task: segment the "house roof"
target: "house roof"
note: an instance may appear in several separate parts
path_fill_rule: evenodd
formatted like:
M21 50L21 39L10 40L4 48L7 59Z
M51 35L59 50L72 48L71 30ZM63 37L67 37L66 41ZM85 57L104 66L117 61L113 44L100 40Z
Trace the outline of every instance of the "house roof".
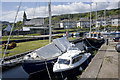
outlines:
M25 25L32 25L37 26L44 25L44 18L36 18L32 19L28 19L25 21Z

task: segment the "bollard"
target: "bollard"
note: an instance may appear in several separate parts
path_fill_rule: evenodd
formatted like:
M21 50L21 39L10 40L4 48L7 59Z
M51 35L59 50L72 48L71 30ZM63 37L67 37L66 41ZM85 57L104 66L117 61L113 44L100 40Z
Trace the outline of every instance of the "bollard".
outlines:
M108 45L108 38L106 41L106 45Z

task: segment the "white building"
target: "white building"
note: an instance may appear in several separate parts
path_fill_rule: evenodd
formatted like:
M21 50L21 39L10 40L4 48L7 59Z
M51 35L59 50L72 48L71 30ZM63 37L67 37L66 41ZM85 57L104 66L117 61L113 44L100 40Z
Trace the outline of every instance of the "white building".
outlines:
M118 19L111 19L111 26L118 26Z
M76 23L76 21L66 20L62 20L60 23L60 28L73 28L77 26Z
M90 27L90 20L86 18L81 18L77 23L77 27L82 27L80 28L86 27Z

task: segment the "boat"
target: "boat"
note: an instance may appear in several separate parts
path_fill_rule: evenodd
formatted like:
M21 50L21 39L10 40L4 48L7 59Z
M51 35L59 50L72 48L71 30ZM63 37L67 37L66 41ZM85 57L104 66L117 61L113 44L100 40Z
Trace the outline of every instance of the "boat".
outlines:
M65 38L67 37L61 37L63 38L58 38L53 40L53 42L43 47L36 50L31 53L27 54L24 58L24 64L23 62L22 66L25 71L26 72L31 75L40 72L38 73L45 72L47 71L46 66L46 64L49 69L51 73L53 67L53 63L54 63L56 62L58 57L67 51L68 48L74 44L72 44Z
M37 49L31 53L27 54L24 58L24 64L23 62L22 66L25 71L26 72L30 75L37 73L48 72L48 74L49 76L49 72L52 70L53 64L53 63L57 61L58 56L59 56L65 52L67 48L72 44L68 43L70 42L65 39L67 38L62 37L64 38L61 38L53 40L53 41L52 43L51 36L52 36L51 29L51 2L49 2L49 36L50 34L49 39L49 44L41 48ZM58 42L56 45L55 42L56 42L58 41Z
M96 49L100 48L100 47L105 41L102 35L99 31L99 30L95 32L92 32L91 29L91 11L90 14L90 32L86 33L85 42L86 40L87 44L86 42L87 46L92 47L90 48ZM96 12L96 17L97 15L97 10ZM92 7L91 3L90 6L91 7ZM97 17L96 20L97 21ZM97 24L97 22L95 23ZM98 25L96 25L96 26L97 26Z
M85 51L78 50L77 48L73 47L71 47L67 52L58 57L57 61L54 65L53 67L53 71L57 76L58 77L62 77L60 76L65 77L66 77L74 74L80 71L82 71L82 70L87 63L88 65L88 59L90 59L91 54L89 53L85 53Z
M100 32L90 32L86 34L86 36L85 40L89 46L93 47L94 48L99 48L105 41L103 37Z

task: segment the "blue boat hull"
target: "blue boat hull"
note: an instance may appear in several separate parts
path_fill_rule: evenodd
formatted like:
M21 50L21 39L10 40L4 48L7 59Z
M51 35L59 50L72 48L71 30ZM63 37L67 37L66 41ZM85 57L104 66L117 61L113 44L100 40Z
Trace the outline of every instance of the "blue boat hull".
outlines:
M56 59L46 60L47 61L35 60L28 60L24 61L24 64L23 62L22 66L25 71L26 72L30 75L40 72L44 72L47 71L45 61L47 64L47 66L50 71L51 71L51 70L53 67L54 62L56 62L57 61L57 57Z

